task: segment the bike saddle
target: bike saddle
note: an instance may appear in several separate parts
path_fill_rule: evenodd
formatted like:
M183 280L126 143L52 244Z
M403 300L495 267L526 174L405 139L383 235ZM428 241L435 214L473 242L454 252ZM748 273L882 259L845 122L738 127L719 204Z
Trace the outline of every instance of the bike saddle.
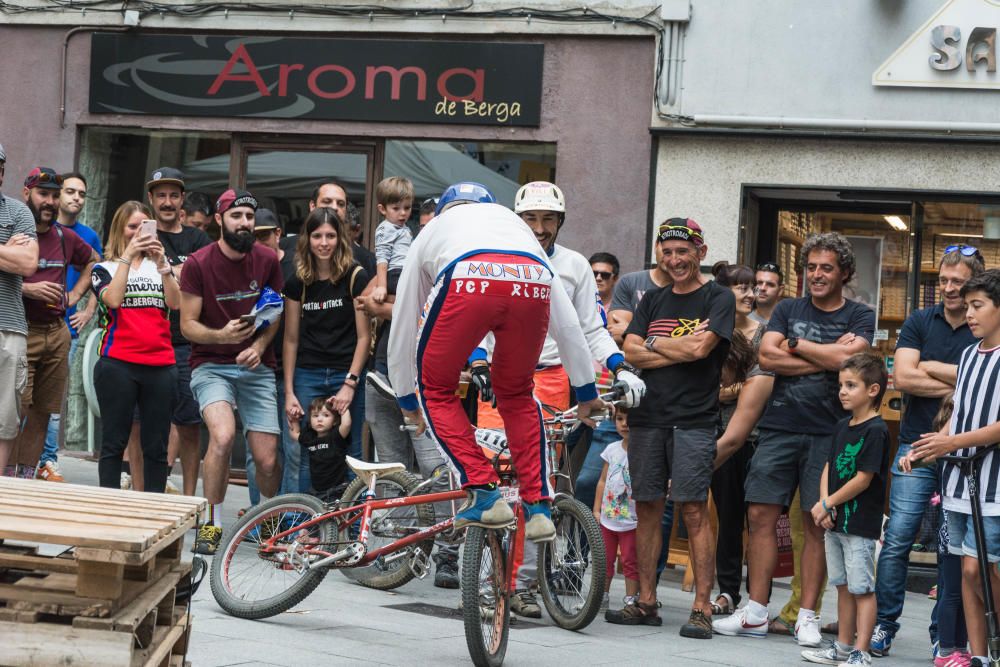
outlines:
M347 456L346 460L351 469L368 485L372 476L386 475L396 472L402 472L406 470L406 466L400 463L369 463Z

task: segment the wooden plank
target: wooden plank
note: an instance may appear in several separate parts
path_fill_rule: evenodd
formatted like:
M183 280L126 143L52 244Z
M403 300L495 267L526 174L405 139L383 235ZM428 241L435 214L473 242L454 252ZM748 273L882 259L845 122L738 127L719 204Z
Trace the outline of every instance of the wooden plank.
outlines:
M134 552L140 552L149 548L154 541L154 537L145 535L137 529L128 529L77 523L70 520L62 521L48 520L40 522L31 517L6 516L0 523L0 537L27 541L73 545Z
M132 635L128 633L117 633L83 629L44 623L29 625L0 621L0 664L15 667L40 667L54 665L72 665L76 667L107 667L111 665L128 665L134 657ZM177 636L183 635L183 628L179 628Z
M157 537L170 531L174 522L163 521L85 512L70 513L49 509L34 509L29 512L25 508L0 503L0 523L5 522L7 516L19 516L30 515L32 519L40 523L52 520L59 521L71 521L82 524L117 527L125 529L134 529L142 534Z
M180 581L190 570L190 564L183 566L176 566L165 574L122 609L109 617L99 618L78 617L73 619L73 627L131 632L142 623L150 611L159 609L163 618L170 622L176 589ZM170 602L169 607L165 608L166 602Z
M109 597L117 600L121 595L123 589L124 571L124 564L114 563L80 560L78 569L76 587L76 595L80 597Z
M205 499L200 497L169 494L150 494L130 491L64 483L59 484L56 489L52 483L36 480L27 480L5 477L1 477L0 482L0 490L12 493L16 493L20 490L27 492L33 489L40 489L49 496L55 499L82 495L88 497L140 499L144 502L152 502L167 507L199 508L206 503Z
M51 572L75 573L77 569L77 561L67 558L7 553L0 550L0 568L12 568Z
M92 501L62 501L58 509L70 512L82 512L90 514L116 516L122 516L121 509L117 505L104 502L96 503ZM48 498L20 497L15 500L0 496L0 506L11 506L26 509L54 509ZM142 508L141 512L136 510L136 505L129 505L127 509L131 515L139 514L145 520L159 520L167 522L173 522L178 520L177 512L170 512L160 509Z
M110 498L80 493L56 499L52 498L50 494L38 489L32 489L26 492L9 493L0 487L0 493L9 502L36 501L47 502L50 508L57 508L63 505L80 504L91 506L100 505L120 508L127 512L132 508L140 509L145 512L166 514L172 517L180 517L199 512L198 508L189 506L165 506L160 503L146 501L145 498L156 494L135 494L133 498Z
M194 520L190 519L176 528L169 534L161 538L146 549L138 552L103 548L96 546L78 547L75 551L78 560L92 560L130 564L140 564L171 547L179 552L183 545L183 539L188 530L194 526Z

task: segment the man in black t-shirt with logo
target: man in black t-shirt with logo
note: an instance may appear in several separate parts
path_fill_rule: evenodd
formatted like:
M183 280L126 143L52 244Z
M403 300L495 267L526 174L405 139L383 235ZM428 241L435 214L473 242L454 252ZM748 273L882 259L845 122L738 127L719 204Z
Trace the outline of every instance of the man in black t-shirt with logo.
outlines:
M810 519L809 512L819 499L819 479L831 448L834 427L846 414L838 400L838 369L852 355L869 349L874 334L875 314L869 306L844 299L843 287L855 274L855 258L851 245L842 235L832 232L809 236L800 251L808 297L781 300L773 312L760 349L760 368L775 373L775 385L765 413L759 424L760 437L746 483L750 540L747 550L750 601L730 617L716 620L713 627L718 634L764 637L768 630L768 602L771 579L777 560L776 524L782 509L790 504L798 487L803 516L804 547L801 556L802 599L794 632L800 646L819 647L821 640L817 608L826 571L823 530Z
M170 326L178 373L177 380L177 395L173 413L168 452L168 465L172 465L179 454L183 475L183 490L185 495L195 495L200 457L200 425L202 421L198 405L190 389L191 372L189 362L192 347L180 332L179 311L170 311ZM195 251L212 243L206 233L197 227L182 225L180 213L184 203L185 187L182 173L174 168L160 167L152 173L146 185L149 203L157 221L158 238L179 282L184 263Z
M732 291L704 278L699 269L707 251L701 228L691 219L673 217L660 226L658 237L663 261L672 285L644 293L625 334L624 351L627 361L642 370L648 396L629 413L629 468L638 521L636 541L639 572L639 602L606 615L608 622L631 625L661 625L656 603L656 568L662 540L661 523L668 484L672 479L671 498L679 507L687 527L695 577L695 598L689 620L680 630L681 636L704 639L712 638L710 595L714 579L715 539L709 521L707 501L716 450L716 431L720 377L734 327L735 301Z

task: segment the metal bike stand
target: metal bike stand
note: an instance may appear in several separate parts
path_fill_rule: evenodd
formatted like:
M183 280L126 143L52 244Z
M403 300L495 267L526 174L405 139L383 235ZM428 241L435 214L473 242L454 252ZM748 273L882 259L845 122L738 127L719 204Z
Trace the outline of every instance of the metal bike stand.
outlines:
M1000 667L1000 628L994 604L991 575L991 566L988 556L979 490L979 471L982 459L996 448L991 447L979 450L976 454L969 456L942 456L939 460L953 462L960 466L968 481L972 520L984 601L988 646L989 667Z

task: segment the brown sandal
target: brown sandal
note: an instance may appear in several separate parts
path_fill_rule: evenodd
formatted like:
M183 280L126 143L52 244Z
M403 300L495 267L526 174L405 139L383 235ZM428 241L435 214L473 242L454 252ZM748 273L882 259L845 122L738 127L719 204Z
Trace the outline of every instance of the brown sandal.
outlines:
M645 604L640 602L635 604L626 604L622 610L609 610L605 612L605 619L608 623L623 625L637 625L662 626L662 619L658 613L659 603Z

